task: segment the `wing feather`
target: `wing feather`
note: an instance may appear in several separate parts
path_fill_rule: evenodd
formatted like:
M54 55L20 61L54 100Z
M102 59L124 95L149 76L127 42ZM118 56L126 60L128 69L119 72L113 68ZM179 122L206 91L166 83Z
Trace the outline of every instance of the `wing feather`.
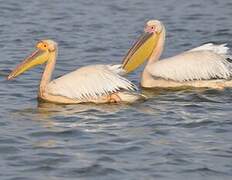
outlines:
M205 44L205 45L195 48L191 50L170 58L164 59L153 64L148 66L147 70L151 75L169 80L180 81L178 82L197 80L208 80L214 78L227 79L231 78L232 74L232 64L226 59L231 56L227 54L229 49L224 45L226 44L221 45Z
M91 66L87 66L76 70L50 82L47 87L47 92L54 95L58 95L74 99L82 100L86 100L94 98L98 98L100 96L108 95L115 92L122 90L133 91L137 89L135 85L124 77L120 76L120 73L122 73L120 66L116 65L113 66L109 65L95 65Z
M228 44L221 44L217 45L212 43L206 43L208 44L204 44L198 47L192 49L187 52L194 51L211 51L217 54L226 55L229 53L229 49L226 45Z

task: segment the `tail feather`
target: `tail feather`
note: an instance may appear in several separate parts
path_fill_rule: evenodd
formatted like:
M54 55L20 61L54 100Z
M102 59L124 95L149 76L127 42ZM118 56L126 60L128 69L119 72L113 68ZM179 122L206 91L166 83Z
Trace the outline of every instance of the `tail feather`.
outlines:
M108 68L113 71L117 74L122 75L120 76L124 76L126 73L127 72L123 69L122 68L122 64L117 64L115 65L108 65Z
M139 93L132 92L122 91L123 92L118 92L117 94L120 98L122 102L131 103L138 101L143 101L147 99L148 98L144 95Z

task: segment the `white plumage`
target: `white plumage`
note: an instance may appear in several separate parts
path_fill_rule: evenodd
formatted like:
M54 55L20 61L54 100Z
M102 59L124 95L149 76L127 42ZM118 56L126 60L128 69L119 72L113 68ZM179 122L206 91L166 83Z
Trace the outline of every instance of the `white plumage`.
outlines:
M229 79L232 75L232 67L231 63L226 60L231 57L228 54L229 48L225 46L225 44L220 45L216 45L209 43L182 53L173 57L161 60L149 65L146 70L153 76L162 78L168 80L172 80L181 82L185 81L198 80L208 80L214 78L225 79Z
M212 43L206 43L208 44L204 44L198 47L192 49L187 52L198 51L207 51L205 50L211 51L217 54L225 55L229 53L229 48L225 46L228 44L224 44L216 45Z
M125 78L119 75L123 72L119 64L114 66L108 65L93 65L91 66L87 66L76 70L50 82L46 88L47 92L54 95L58 95L73 99L84 100L92 99L97 98L101 96L108 95L121 90L133 90L137 89L135 85Z

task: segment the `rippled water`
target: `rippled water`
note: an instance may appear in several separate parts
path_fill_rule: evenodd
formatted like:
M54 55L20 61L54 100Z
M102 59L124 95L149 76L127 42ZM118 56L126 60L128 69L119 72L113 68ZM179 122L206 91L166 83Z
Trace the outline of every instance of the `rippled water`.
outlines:
M176 53L210 41L221 43L227 41L232 48L232 0L215 1L217 0L194 1L176 0L163 1L153 0L134 0L100 1L90 0L81 1L71 0L66 1L50 0L31 1L27 0L8 0L0 2L0 103L0 179L15 180L34 180L96 179L232 179L232 90L228 89L223 91L209 90L156 91L152 90L141 90L150 98L147 102L130 105L77 105L61 106L49 104L38 104L36 97L38 82L43 68L37 68L14 80L9 82L5 80L5 75L31 51L37 40L49 38L59 41L59 56L55 73L55 77L75 69L84 65L102 63L119 63L129 47L140 34L146 21L152 18L163 20L167 28L167 38L166 49L163 56L168 56ZM141 70L128 76L132 81L138 84Z

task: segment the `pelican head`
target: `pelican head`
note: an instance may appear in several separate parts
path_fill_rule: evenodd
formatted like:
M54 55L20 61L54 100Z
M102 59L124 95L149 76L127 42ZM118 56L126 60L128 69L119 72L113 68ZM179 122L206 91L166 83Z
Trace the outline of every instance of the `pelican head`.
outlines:
M56 52L57 48L57 44L55 41L51 40L42 40L37 43L35 47L36 47L36 50L21 63L14 69L12 71L8 76L7 79L10 80L16 77L35 66L43 64L49 60L52 53Z
M153 51L156 47L160 38L161 35L164 31L164 27L162 23L160 21L156 20L149 20L146 24L144 30L144 32L134 44L125 57L122 62L123 66L122 66L124 70L128 73L134 70L140 66L146 60L150 57Z

